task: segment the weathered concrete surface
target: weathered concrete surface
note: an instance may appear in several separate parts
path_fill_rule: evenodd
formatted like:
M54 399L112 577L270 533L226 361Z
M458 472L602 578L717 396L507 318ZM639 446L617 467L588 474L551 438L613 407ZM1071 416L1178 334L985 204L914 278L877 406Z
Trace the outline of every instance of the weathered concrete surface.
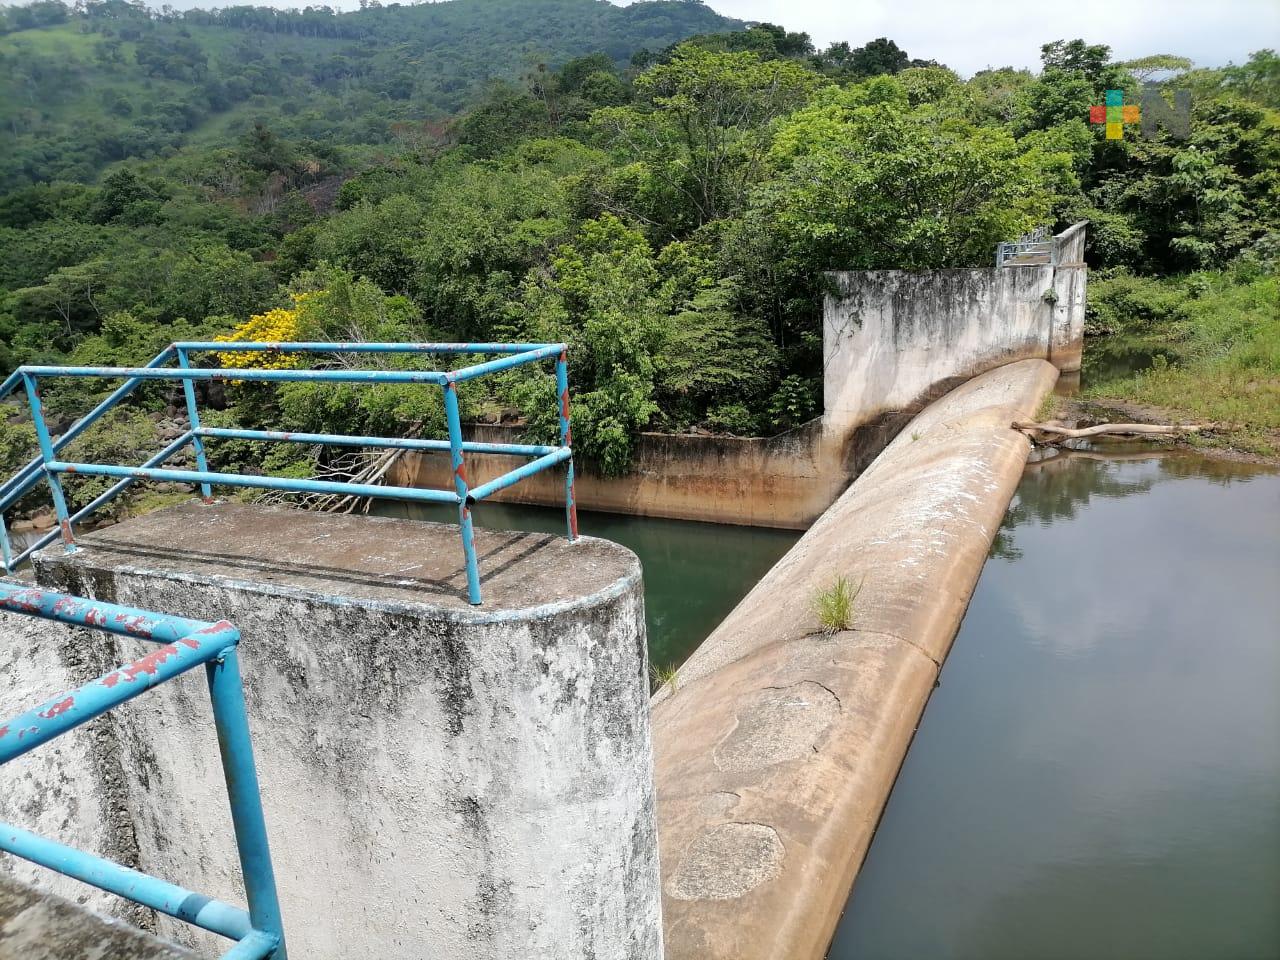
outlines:
M735 609L681 669L673 694L668 686L656 699L652 712L668 960L805 960L824 956L849 890L1024 465L1030 444L1008 424L1033 412L1058 376L1051 363L1030 359L999 368L958 388L920 414ZM850 630L824 637L810 609L813 595L840 574L863 584Z
M18 883L0 873L0 960L197 960L191 952L163 942L119 922L100 917L69 901Z
M189 504L87 535L73 556L54 548L37 557L38 581L51 588L171 613L225 617L240 626L247 701L291 955L316 960L347 958L660 958L661 932L641 580L635 555L606 541L477 530L486 606L468 605L457 530L454 526L242 506ZM117 858L208 895L242 903L233 837L202 676L187 675L113 712L93 781L53 797L63 765L40 751L15 783L0 770L0 813L24 825L37 814L46 833L80 829L88 850L115 841ZM128 659L130 641L94 635L89 675ZM103 809L120 810L132 829L125 836L73 826ZM57 691L15 657L16 684L28 704ZM155 929L211 955L213 941L163 917ZM1 648L20 642L6 632Z
M88 850L131 867L136 865L133 818L119 798L119 730L114 713L109 713L0 768L0 818L80 849ZM64 690L75 688L107 671L109 666L100 655L97 632L69 627L14 614L0 614L0 718L9 718ZM149 930L155 930L152 912L21 859L0 854L0 876L9 876Z
M1087 267L1084 261L1086 233L1086 222L1075 225L1054 238L1056 263L1053 279L1054 300L1053 307L1053 333L1049 360L1064 373L1078 375L1082 365L1087 281Z
M1054 239L1058 265L923 271L880 270L831 273L836 292L828 295L824 307L824 411L828 428L857 427L885 414L905 409L941 384L954 385L1000 365L1022 359L1045 359L1061 370L1079 370L1082 350L1086 269L1082 261L1085 225L1081 222Z
M842 443L830 443L819 418L793 430L768 438L752 438L644 433L638 438L632 470L622 477L604 477L581 469L577 474L575 494L580 508L616 513L803 530L829 506L849 482ZM410 453L400 458L387 480L397 485L447 489L452 482L448 457ZM563 473L547 470L490 496L490 500L551 506L564 504ZM512 457L468 455L468 476L478 486L526 462ZM503 443L519 442L523 428L514 425L481 424L468 427L468 440Z

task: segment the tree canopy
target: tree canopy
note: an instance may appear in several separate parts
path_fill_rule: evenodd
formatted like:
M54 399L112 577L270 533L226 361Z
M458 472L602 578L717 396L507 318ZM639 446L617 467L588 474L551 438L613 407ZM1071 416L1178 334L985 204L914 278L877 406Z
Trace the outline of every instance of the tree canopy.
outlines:
M357 14L244 7L157 15L119 0L67 8L52 0L6 11L0 53L10 70L0 201L0 358L8 368L32 360L137 361L181 332L231 336L288 323L312 337L432 340L563 339L571 344L576 440L590 470L627 470L636 435L645 428L767 434L795 426L818 412L824 270L986 266L995 244L1035 227L1091 220L1088 260L1108 276L1150 277L1230 269L1273 270L1280 243L1280 83L1273 50L1220 70L1199 70L1170 54L1117 64L1106 47L1062 40L1044 44L1040 72L1000 68L964 80L942 65L912 58L887 37L816 50L809 37L767 23L740 30L697 2L641 3L622 8L589 0L537 0L546 17L516 16L515 0L466 0L413 7L367 5ZM429 429L440 413L420 392L240 385L222 395L221 421L260 428L286 420L331 433ZM1108 88L1136 95L1144 83L1193 93L1192 135L1107 140L1088 118ZM463 393L469 416L522 416L532 437L555 433L552 378L516 372ZM82 383L52 393L54 411L82 408ZM139 393L138 404L169 402L157 391ZM269 469L302 470L299 462L273 461Z

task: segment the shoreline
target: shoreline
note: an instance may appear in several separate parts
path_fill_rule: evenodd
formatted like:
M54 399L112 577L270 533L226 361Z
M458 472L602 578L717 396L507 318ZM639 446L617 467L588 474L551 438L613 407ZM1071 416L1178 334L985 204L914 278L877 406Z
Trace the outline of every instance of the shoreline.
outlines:
M1197 418L1180 415L1177 410L1126 400L1120 397L1089 397L1056 395L1053 399L1053 417L1081 425L1106 422L1165 423L1202 422ZM1157 449L1182 450L1225 461L1260 465L1280 468L1280 454L1265 454L1244 448L1233 441L1233 436L1247 428L1240 425L1224 425L1202 434L1177 437L1143 437L1123 438L1126 443L1139 442ZM1276 449L1280 451L1280 431L1267 431ZM1200 438L1212 438L1215 442L1195 442Z

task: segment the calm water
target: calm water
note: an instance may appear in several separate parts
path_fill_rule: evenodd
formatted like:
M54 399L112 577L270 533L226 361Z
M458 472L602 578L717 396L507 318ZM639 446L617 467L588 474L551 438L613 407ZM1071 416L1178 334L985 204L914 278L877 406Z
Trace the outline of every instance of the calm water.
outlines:
M1082 381L1085 386L1096 386L1112 380L1126 378L1150 368L1160 359L1171 362L1176 360L1177 356L1167 343L1114 335L1109 337L1089 339L1083 359Z
M1029 466L899 778L829 956L838 960L1117 958L1163 960L1280 958L1280 475L1188 455L1126 457L1094 460L1081 456Z
M681 664L780 557L798 540L800 532L627 516L581 511L579 516L581 532L621 543L635 552L643 564L650 657L655 665ZM474 510L476 524L495 528L564 533L563 510L487 503ZM373 509L381 515L454 522L457 516L451 507L435 508L381 500Z

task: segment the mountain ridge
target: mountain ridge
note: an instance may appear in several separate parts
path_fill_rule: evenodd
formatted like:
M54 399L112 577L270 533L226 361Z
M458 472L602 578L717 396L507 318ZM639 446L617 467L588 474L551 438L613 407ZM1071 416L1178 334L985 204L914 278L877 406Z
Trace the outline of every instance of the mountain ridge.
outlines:
M292 135L356 145L386 143L394 124L444 120L474 103L487 83L515 80L542 67L554 68L575 57L601 52L620 64L640 49L658 49L696 34L740 29L746 24L722 16L697 0L648 0L622 8L603 0L456 0L411 6L370 4L360 11L292 10L246 6L157 12L124 0L97 0L72 8L54 0L40 0L27 6L0 8L0 191L52 179L89 182L113 162L169 156L196 139L214 139L265 122Z

